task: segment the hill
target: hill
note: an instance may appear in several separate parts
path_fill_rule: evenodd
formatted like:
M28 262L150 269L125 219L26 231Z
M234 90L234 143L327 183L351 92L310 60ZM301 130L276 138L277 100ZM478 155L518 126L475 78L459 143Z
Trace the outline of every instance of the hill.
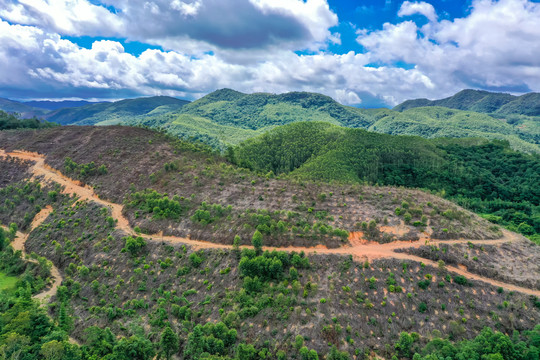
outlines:
M383 133L409 135L416 135L428 138L441 137L480 137L510 141L512 148L527 152L540 152L540 123L534 118L523 116L510 118L503 116L496 118L479 112L452 110L440 107L432 107L416 108L401 112L384 109L361 109L341 105L329 97L320 94L301 92L295 92L276 95L263 93L245 94L228 89L223 89L214 92L179 109L166 114L148 115L130 118L124 124L145 126L164 129L176 136L198 139L216 148L223 150L229 145L235 145L246 139L263 133L277 126L303 121L320 121L351 128L360 128Z
M450 97L438 100L419 99L413 100L408 100L393 108L397 111L402 111L413 108L431 106L436 106L486 113L491 113L503 115L515 115L540 116L540 93L531 93L520 96L515 96L504 93L495 93L486 91L465 89Z
M159 107L164 106L168 106L169 111L177 110L189 102L187 101L165 96L157 96L153 97L141 98L123 100L111 103L100 103L70 108L64 108L49 112L44 117L46 120L64 125L90 125L98 123L107 124L112 124L126 122L132 117L147 114Z
M11 114L15 113L20 115L20 117L25 118L39 117L43 115L49 111L47 109L34 107L20 102L7 99L3 98L0 98L0 110Z
M540 227L539 217L540 213L540 155L528 155L510 150L508 143L498 141L490 142L480 139L435 139L431 140L409 136L393 136L370 132L360 129L349 129L324 123L304 123L291 124L274 129L261 136L245 141L230 151L229 156L235 163L265 173L270 171L277 175L284 174L302 179L377 183L386 185L424 188L444 193L456 202L482 214L488 214L490 219L516 230L521 226L521 232L539 241Z
M536 357L540 308L537 260L539 247L486 221L442 198L420 190L278 178L239 168L207 148L141 128L72 126L32 131L0 132L0 223L10 226L0 232L0 272L18 280L13 291L0 293L1 313L0 346L6 357L92 359L166 358L199 359L345 359L405 358L428 359L436 357L526 359ZM313 137L329 141L326 131L337 138L344 130L360 140L363 130L347 129L314 122ZM411 138L427 157L441 152L426 139ZM55 294L42 307L33 299L56 286ZM453 262L465 255L474 264L470 271ZM406 149L407 137L392 141ZM368 133L373 139L398 137ZM20 248L30 254L28 260L21 255Z
M33 107L49 110L57 110L63 108L68 108L79 107L92 104L103 103L101 102L91 102L83 100L77 101L66 100L62 101L49 101L43 100L45 101L27 101L23 104Z

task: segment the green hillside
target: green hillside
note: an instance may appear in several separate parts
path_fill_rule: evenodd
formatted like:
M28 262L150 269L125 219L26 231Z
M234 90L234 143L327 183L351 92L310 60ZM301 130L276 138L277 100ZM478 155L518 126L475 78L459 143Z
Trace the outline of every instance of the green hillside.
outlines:
M411 108L402 112L391 111L371 125L368 129L372 131L397 135L415 135L427 138L450 137L454 138L475 137L504 140L508 141L514 149L530 153L539 152L540 136L540 123L532 118L524 116L514 116L511 121L495 118L486 114L470 111L457 110L438 106L430 107Z
M540 118L516 113L530 113L535 101L535 93L517 98L507 94L497 94L479 91L465 90L450 98L433 102L423 99L409 101L395 108L400 111L388 109L362 109L341 105L330 97L316 93L294 92L279 94L258 93L246 94L229 89L221 89L191 103L186 101L164 96L124 100L112 103L91 104L79 107L58 109L42 116L49 121L65 125L111 125L120 124L163 129L173 135L202 142L222 151L230 145L236 145L245 140L261 134L275 127L301 121L318 121L351 128L360 128L375 132L399 135L415 135L427 138L450 137L455 138L478 137L508 141L513 149L529 153L540 153ZM485 114L498 109L498 113ZM434 102L441 106L432 106Z
M515 96L504 93L496 93L485 91L465 89L450 97L438 100L431 101L427 99L422 99L408 100L396 106L393 110L402 111L413 108L431 106L438 106L456 109L487 113L493 113L505 115L517 115L540 116L540 93L531 93L520 96Z
M40 108L30 106L26 104L19 102L3 98L0 98L0 110L9 113L14 113L18 114L24 118L28 118L36 116L41 116L49 111L48 110Z
M157 97L140 98L123 100L111 103L103 103L93 104L72 108L64 108L49 113L44 116L46 120L65 125L91 125L99 123L108 125L127 122L133 117L147 114L157 108L163 106L169 106L168 110L171 111L177 110L189 102L187 101L165 96L155 96Z
M530 153L539 152L540 128L535 118L519 115L493 117L482 113L437 107L416 108L401 112L385 109L362 109L341 105L329 97L316 93L296 92L276 95L263 93L245 94L229 89L223 89L214 92L175 111L167 113L167 109L142 116L132 117L122 123L130 125L142 125L155 128L161 128L176 136L200 140L216 148L223 150L229 145L235 145L242 141L265 132L273 127L303 121L320 121L351 128L361 128L381 133L422 136L426 138L445 137L479 137L504 140L508 141L514 149ZM99 125L109 125L110 121L97 123Z
M410 136L393 136L371 132L360 129L349 129L324 123L312 123L302 122L279 127L263 135L246 141L230 151L229 156L236 164L265 173L284 174L302 179L330 181L363 182L397 186L425 188L445 194L458 203L482 214L489 214L489 219L536 238L540 232L540 193L538 187L540 180L540 156L513 151L507 143L498 141L491 142L481 139L426 139Z

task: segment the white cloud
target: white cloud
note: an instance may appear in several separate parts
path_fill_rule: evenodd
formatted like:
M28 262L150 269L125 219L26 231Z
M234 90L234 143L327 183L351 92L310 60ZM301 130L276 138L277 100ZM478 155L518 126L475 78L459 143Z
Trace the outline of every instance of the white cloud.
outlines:
M437 15L435 9L431 4L424 2L417 2L405 1L401 6L398 12L398 16L402 17L416 14L420 14L424 16L428 19L433 22L437 21Z
M357 30L358 40L366 53L333 54L321 52L328 42L340 42L339 35L331 32L338 19L323 0L106 0L107 7L94 5L86 0L0 0L0 96L45 98L50 97L114 98L160 94L194 98L219 88L229 87L246 92L262 91L279 93L295 90L321 92L345 103L367 105L371 102L385 102L392 105L409 98L422 97L439 98L467 87L521 91L540 90L540 5L526 0L473 0L468 16L452 20L437 20L435 9L425 2L405 2L398 13L403 16L421 13L431 20L422 27L408 19L395 24L387 23L378 31ZM168 51L148 50L137 56L126 52L119 41L96 41L89 50L61 37L65 35L100 36L118 36L160 45ZM297 55L294 50L312 49L315 55Z
M178 0L173 0L171 3L170 7L175 10L179 11L182 15L187 16L195 16L197 13L202 4L202 1L185 2Z
M31 25L35 25L46 30L59 33L64 35L81 36L85 35L94 36L114 36L122 33L123 24L116 15L112 13L104 7L95 5L86 0L20 0L15 2L8 0L0 0L0 18L7 20L13 23Z
M312 91L326 94L348 104L360 104L364 95L376 100L379 94L385 94L388 101L392 103L403 100L403 94L420 95L430 86L429 80L415 69L409 70L383 67L378 69L365 67L369 60L365 55L351 52L343 55L321 54L300 56L290 51L280 51L267 61L247 64L231 64L214 55L204 55L196 58L173 51L148 50L137 56L125 52L123 46L115 41L95 41L90 49L81 48L69 41L62 39L57 35L50 35L34 27L13 25L0 21L0 59L12 59L16 57L18 61L4 61L8 65L0 70L0 91L16 91L32 87L36 97L40 97L54 89L68 89L70 94L59 94L59 97L80 94L90 94L94 97L100 93L107 95L134 92L140 95L167 94L194 98L219 88L230 87L246 92L260 91L278 93L293 91ZM10 72L19 78L14 79Z
M89 0L0 0L0 18L17 24L38 26L46 31L55 32L61 35L118 37L158 45L168 49L199 54L210 51L234 49L234 51L281 48L292 50L318 50L329 42L339 42L339 38L328 29L338 24L337 15L331 11L326 0L156 0L103 0L97 5Z
M472 3L470 13L467 17L428 23L420 28L413 21L406 21L395 25L386 23L382 30L370 32L359 31L358 42L366 48L371 61L391 65L400 62L412 64L423 74L430 78L437 88L458 89L466 87L509 90L517 92L540 91L540 21L540 5L524 0L477 0Z

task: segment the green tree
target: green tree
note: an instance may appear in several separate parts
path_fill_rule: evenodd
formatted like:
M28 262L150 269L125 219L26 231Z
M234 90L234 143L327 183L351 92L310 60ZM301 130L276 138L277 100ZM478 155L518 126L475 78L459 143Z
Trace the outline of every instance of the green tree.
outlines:
M237 235L234 237L233 244L233 252L238 259L239 259L241 255L240 248L240 243L241 239L239 235Z
M40 354L47 360L61 360L64 356L64 345L63 343L56 340L53 340L43 344L41 347Z
M149 360L153 358L155 354L154 348L152 344L148 339L135 335L128 338L123 337L119 340L117 344L114 348L112 356L116 360Z
M179 350L179 340L177 334L173 331L168 324L161 334L161 338L160 345L162 350L165 355L166 359L169 360L173 354Z
M9 242L5 234L4 230L0 227L0 251L3 251L5 248L9 243Z
M252 240L252 244L255 250L257 255L260 255L262 252L263 237L261 233L257 230L256 230L253 235Z
M73 319L69 316L66 305L63 301L60 306L58 322L59 322L59 327L67 333L69 333L71 330L73 323Z

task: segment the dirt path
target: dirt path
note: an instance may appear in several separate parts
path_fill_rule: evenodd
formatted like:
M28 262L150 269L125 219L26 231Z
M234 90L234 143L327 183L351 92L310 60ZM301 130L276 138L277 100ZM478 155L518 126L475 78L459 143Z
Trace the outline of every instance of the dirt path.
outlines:
M43 222L49 215L53 210L51 206L47 206L47 207L41 210L34 218L30 226L28 233L23 233L17 230L16 236L14 240L11 244L14 250L21 250L23 257L26 257L25 244L28 237L31 232L36 228L43 223ZM51 273L51 277L53 282L49 288L45 291L39 293L33 296L36 299L40 300L44 300L50 297L56 293L57 289L60 285L63 280L62 276L59 270L52 262ZM33 259L26 259L29 261L37 263L37 261Z
M385 258L391 258L421 262L427 265L438 266L436 262L413 255L395 252L395 250L405 248L417 248L423 245L456 244L469 243L470 239L440 240L434 240L427 238L417 242L397 241L385 244L367 242L355 234L349 245L334 249L329 249L323 246L311 247L265 247L265 249L272 250L304 252L308 254L327 254L350 255L357 260L371 260ZM93 201L111 209L112 217L117 220L117 228L131 235L138 235L130 226L128 221L122 214L123 206L99 198L90 187L67 177L46 165L44 156L36 153L18 151L9 154L0 149L0 157L10 156L35 162L32 171L34 178L41 176L47 181L53 181L64 187L63 193L74 193L82 200ZM516 291L540 297L540 291L505 283L469 272L465 269L451 266L446 266L447 270L474 280L480 281L512 291ZM160 234L144 235L145 238L155 241L171 243L181 243L200 248L208 248L231 249L232 245L225 245L173 236L164 236ZM486 244L495 245L522 239L520 235L503 230L503 238L494 240L474 240L474 244Z

